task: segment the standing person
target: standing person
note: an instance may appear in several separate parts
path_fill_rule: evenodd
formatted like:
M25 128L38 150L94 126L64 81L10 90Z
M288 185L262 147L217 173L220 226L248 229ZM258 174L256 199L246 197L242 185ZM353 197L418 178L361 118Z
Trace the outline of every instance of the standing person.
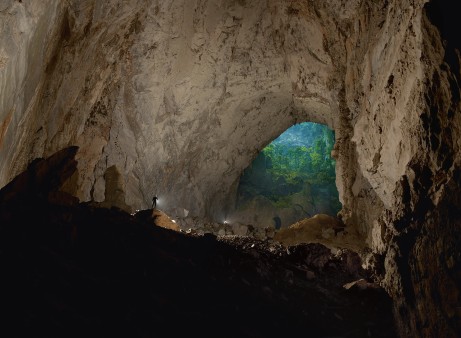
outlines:
M273 216L273 219L275 223L275 229L278 230L281 228L281 218L279 216L275 216L274 218Z
M158 198L155 194L154 197L152 199L152 209L155 209L156 207L157 202Z

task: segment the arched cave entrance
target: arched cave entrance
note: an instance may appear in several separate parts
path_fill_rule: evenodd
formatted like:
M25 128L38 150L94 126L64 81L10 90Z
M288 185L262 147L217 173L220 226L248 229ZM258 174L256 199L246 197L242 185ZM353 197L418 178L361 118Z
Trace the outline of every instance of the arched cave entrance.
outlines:
M311 217L317 214L326 214L334 217L341 209L336 182L335 160L330 156L335 142L335 133L325 125L311 122L304 122L290 127L263 149L243 172L239 181L234 211L227 217L227 221L244 223L259 227L273 226L277 229L288 226L302 219Z

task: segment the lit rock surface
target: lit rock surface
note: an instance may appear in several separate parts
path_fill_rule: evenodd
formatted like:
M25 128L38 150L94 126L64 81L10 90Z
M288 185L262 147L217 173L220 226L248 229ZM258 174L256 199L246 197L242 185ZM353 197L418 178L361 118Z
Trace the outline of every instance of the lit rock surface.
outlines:
M360 234L384 265L383 284L394 298L401 336L454 336L461 330L460 295L461 275L460 230L461 134L459 54L452 52L453 43L443 44L437 25L443 27L436 16L438 3L426 5L424 0L386 1L281 1L178 1L23 1L0 1L0 186L4 185L36 157L47 156L68 145L78 145L78 172L65 189L84 201L105 199L105 171L114 164L124 179L126 204L134 210L148 207L153 194L158 194L163 202L162 209L184 208L193 216L208 216L217 220L231 212L238 176L264 146L295 122L309 121L326 123L336 130L337 184L343 206L342 220ZM449 42L453 39L442 29Z
M318 214L313 217L299 221L287 228L283 228L276 233L273 239L287 246L291 246L303 243L320 243L331 249L346 248L354 251L355 252L363 252L365 244L362 239L357 233L346 231L343 224L336 218L323 214Z
M158 1L147 4L142 1L131 1L122 5L115 1L107 3L74 1L67 9L61 1L54 3L57 18L43 17L42 7L15 3L2 12L3 17L9 18L13 7L21 8L26 14L30 11L50 26L47 30L52 38L36 36L18 46L28 55L37 49L30 41L46 41L39 47L49 49L50 57L42 54L35 71L39 75L33 91L35 106L20 97L15 99L27 107L18 106L13 99L3 111L11 111L17 123L8 125L2 152L1 180L3 184L26 165L30 159L50 153L68 144L79 145L79 177L75 193L82 200L102 201L104 197L104 171L114 164L126 179L126 203L134 208L147 207L153 193L158 194L164 202L163 208L182 207L197 215L219 216L224 213L227 203L234 192L236 180L260 149L294 123L309 120L335 124L330 106L337 101L327 86L333 67L329 56L324 49L322 29L318 21L290 12L285 5L277 2L230 2ZM3 82L7 83L9 69L22 68L11 51ZM18 79L18 94L28 79ZM31 21L28 33L32 36L35 27ZM7 28L16 28L13 17ZM29 21L27 16L17 14L22 20ZM2 118L8 124L8 115Z
M156 209L153 213L154 220L156 225L160 226L167 229L178 231L180 230L180 228L176 223L176 221L171 219L170 217L160 210Z

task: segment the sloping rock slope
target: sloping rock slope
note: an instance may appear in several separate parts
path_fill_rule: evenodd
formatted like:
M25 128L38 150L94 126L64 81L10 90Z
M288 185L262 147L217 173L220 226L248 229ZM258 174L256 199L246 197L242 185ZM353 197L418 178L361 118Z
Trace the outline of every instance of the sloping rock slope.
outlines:
M343 289L343 284L369 276L361 269L359 256L346 250L333 257L330 250L319 244L293 247L288 251L279 246L251 239L237 238L219 241L213 236L193 237L153 225L116 208L108 209L98 208L63 197L52 200L61 182L75 170L75 147L56 154L47 160L38 160L0 192L0 257L2 269L1 307L3 311L1 332L14 332L17 336L78 337L87 336L168 337L198 336L203 337L276 337L301 335L312 337L391 337L395 335L390 299L382 289Z

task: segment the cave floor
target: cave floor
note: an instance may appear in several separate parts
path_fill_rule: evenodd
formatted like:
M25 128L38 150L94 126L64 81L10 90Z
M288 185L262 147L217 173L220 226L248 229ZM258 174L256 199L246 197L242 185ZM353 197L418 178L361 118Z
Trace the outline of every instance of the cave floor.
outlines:
M262 337L303 335L309 337L390 337L395 335L390 299L382 289L343 289L342 284L366 277L366 273L352 263L356 257L348 251L333 257L330 250L319 244L300 245L287 249L272 243L237 237L219 241L214 235L191 236L154 226L117 209L98 209L85 204L71 205L51 204L44 200L37 199L11 203L2 203L0 210L1 223L0 230L2 274L7 287L2 288L2 304L9 312L8 323L13 323L19 336L106 336L111 335L137 337L194 335L221 337Z

